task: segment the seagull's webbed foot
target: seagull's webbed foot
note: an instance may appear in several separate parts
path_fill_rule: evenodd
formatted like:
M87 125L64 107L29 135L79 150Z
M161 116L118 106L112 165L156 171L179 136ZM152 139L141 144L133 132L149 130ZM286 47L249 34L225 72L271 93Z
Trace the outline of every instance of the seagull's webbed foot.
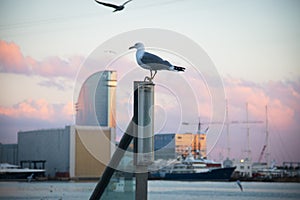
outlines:
M149 80L147 81L152 82L152 78L147 76L144 78L144 82L145 81Z

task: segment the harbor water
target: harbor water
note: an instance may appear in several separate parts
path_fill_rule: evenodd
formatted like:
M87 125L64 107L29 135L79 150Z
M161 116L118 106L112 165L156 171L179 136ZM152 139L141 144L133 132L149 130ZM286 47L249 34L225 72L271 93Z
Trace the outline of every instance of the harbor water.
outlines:
M296 200L300 199L300 183L278 183L256 182L242 182L243 191L241 191L236 182L190 182L168 181L149 181L148 194L148 199L154 200L158 199L169 200L181 199L188 200L211 199L226 200L268 200L285 199ZM96 182L29 182L0 182L0 200L18 199L47 200L45 199L58 200L79 200L88 199L96 185Z

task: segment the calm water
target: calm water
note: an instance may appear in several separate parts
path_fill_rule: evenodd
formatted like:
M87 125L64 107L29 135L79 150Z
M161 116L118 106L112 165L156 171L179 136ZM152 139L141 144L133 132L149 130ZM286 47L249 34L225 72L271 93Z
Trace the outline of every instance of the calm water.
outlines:
M178 199L183 200L204 200L208 199L229 200L251 200L255 199L259 200L290 199L296 200L300 199L300 183L267 183L245 182L242 183L244 190L242 193L235 182L182 182L150 181L149 184L149 194L148 199L155 200L157 199L170 200ZM11 199L51 199L62 200L89 199L90 196L96 184L95 182L81 183L83 182L33 182L29 183L25 182L0 182L0 199L6 200Z

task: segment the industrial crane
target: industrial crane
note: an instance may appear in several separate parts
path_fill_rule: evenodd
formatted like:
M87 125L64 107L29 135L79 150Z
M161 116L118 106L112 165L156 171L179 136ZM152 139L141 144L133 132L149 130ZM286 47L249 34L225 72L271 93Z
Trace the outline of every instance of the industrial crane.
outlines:
M215 124L226 124L227 136L227 156L229 159L230 155L230 147L229 140L230 142L229 135L229 125L232 124L247 124L247 132L248 150L247 148L248 153L248 157L250 157L250 145L249 143L250 139L249 128L249 124L263 123L265 122L260 120L252 121L248 120L248 103L246 103L246 121L239 121L237 120L229 121L228 110L228 103L226 99L226 122L204 122L204 123L200 121L200 117L199 116L199 121L200 122L196 123L183 122L182 125L194 125L198 124L198 128L197 133L200 134L201 132L201 125L206 124L210 125ZM209 125L204 132L205 133L208 131L209 127Z
M260 164L261 161L266 148L266 145L264 145L259 157L258 161Z

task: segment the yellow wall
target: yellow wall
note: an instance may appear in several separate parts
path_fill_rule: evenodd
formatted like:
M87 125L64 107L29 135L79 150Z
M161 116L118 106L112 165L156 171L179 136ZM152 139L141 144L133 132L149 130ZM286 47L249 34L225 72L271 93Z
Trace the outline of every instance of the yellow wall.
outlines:
M93 128L89 127L89 128L80 127L75 129L75 166L74 173L75 177L80 178L86 178L97 177L101 176L104 170L110 159L111 155L111 145L114 145L110 142L111 140L111 129L105 128L107 129L101 129L97 127Z
M188 153L188 148L190 148L192 144L193 140L193 134L191 133L186 133L184 134L176 134L175 138L176 152L179 155L187 155Z
M201 157L206 157L206 148L207 150L206 143L206 134L199 134L186 133L182 134L176 134L175 138L176 152L179 155L185 155L185 157L188 153L188 148L191 148L192 154L196 156L196 151L194 150L200 150Z

